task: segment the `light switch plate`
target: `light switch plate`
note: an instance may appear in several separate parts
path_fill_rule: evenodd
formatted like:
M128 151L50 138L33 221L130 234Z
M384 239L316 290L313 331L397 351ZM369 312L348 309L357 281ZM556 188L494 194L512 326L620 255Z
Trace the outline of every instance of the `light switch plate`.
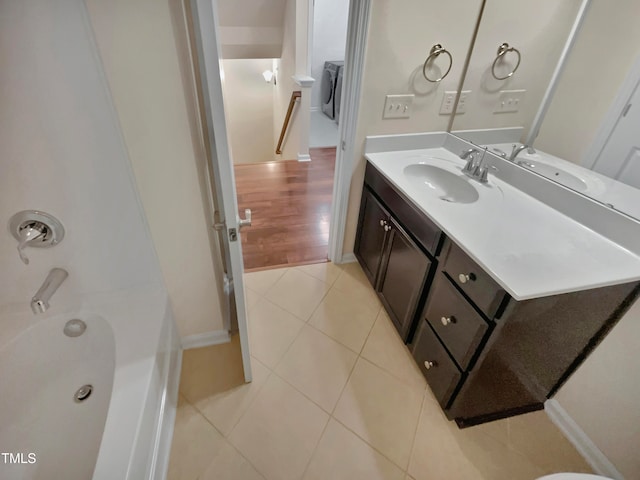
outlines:
M443 99L439 113L442 115L451 114L453 111L453 106L457 92L455 91L446 91L444 94ZM461 114L466 112L466 105L468 98L471 93L470 89L465 91L462 91L456 112L456 114Z
M525 94L527 90L504 90L500 92L500 96L498 101L494 107L493 113L514 113L519 111L521 104L524 99Z
M412 106L414 98L414 94L407 94L403 95L386 95L383 118L387 119L390 118L410 118L412 110Z
M442 115L451 114L453 110L453 106L457 92L458 91L445 91L439 113Z

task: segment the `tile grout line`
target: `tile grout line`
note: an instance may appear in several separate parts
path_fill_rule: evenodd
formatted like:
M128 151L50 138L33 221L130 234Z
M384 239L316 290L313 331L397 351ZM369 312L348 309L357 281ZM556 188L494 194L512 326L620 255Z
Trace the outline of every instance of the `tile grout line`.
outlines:
M187 400L185 396L182 395L188 405L192 407L195 411L202 419L206 423L210 425L221 437L224 441L234 449L238 454L242 458L262 477L266 480L267 478L232 442L231 442L229 438L222 433L200 410L196 405Z
M322 431L318 438L309 458L301 475L299 479L303 480L314 458L320 443L325 433L332 418L333 417L329 414L326 421Z
M409 452L409 458L406 467L404 471L406 475L410 476L409 469L413 455L413 451L415 444L420 423L422 419L424 406L427 393L425 389L425 392L423 392L422 399L420 407L420 412L417 419L412 441Z
M229 435L224 438L229 438L235 429L239 422L240 422L251 406L255 401L271 377L271 375L276 374L271 369L262 362L260 362L256 357L251 357L257 361L269 371L269 373L260 387L259 386L256 393L254 396L249 402L244 410L239 417L234 423L229 432Z
M398 468L401 472L406 474L406 471L401 467L394 461L389 458L385 453L381 452L378 448L374 446L352 429L337 418L332 415L330 417L354 435L359 439L367 446L391 463L394 466Z

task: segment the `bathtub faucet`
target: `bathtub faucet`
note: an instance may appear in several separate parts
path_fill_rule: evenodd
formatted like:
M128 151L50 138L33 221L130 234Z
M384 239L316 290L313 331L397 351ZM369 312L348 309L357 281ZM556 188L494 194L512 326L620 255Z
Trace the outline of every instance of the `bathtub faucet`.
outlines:
M34 314L43 313L49 308L49 301L53 295L68 276L68 272L66 270L59 268L53 268L49 273L43 284L31 300L31 308Z

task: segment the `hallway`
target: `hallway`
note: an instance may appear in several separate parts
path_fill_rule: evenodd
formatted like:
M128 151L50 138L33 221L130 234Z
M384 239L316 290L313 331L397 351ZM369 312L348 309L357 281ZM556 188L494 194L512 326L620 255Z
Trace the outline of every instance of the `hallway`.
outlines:
M235 172L239 211L244 212L248 207L252 212L253 225L241 232L244 262L246 271L327 261L329 226L336 148L310 148L311 162L285 161L235 165Z

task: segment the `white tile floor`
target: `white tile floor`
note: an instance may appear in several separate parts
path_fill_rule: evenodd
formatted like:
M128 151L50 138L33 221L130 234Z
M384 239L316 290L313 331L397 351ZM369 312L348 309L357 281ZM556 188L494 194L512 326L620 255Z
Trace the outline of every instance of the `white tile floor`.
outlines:
M563 471L590 472L589 467L542 411L462 430L446 419L358 265L320 264L246 274L254 381L243 385L238 338L227 344L184 352L179 404L168 479L275 480L301 479L312 480L531 480L548 473Z
M332 147L337 146L338 140L338 124L320 111L312 111L311 114L310 133L309 144L310 148L321 147Z

